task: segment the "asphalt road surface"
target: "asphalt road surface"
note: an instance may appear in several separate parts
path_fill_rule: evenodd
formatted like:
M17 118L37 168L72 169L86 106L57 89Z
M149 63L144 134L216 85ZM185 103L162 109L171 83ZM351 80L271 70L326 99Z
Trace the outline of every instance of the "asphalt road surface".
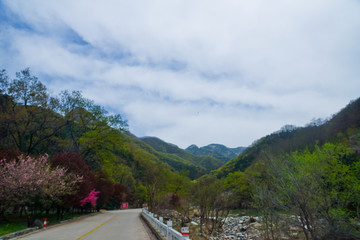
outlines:
M51 227L17 238L23 240L101 240L121 239L126 240L148 240L153 239L140 218L141 209L131 209L127 210L123 210L109 211L79 220Z

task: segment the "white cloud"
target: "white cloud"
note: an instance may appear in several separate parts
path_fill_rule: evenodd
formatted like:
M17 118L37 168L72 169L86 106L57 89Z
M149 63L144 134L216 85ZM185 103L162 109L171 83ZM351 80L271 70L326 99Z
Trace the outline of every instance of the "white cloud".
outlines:
M8 57L0 59L0 64L9 70L18 70L29 65L34 72L46 77L47 86L54 92L65 89L82 90L85 96L113 110L125 114L129 121L131 131L139 135L154 135L184 147L193 143L203 145L215 142L230 146L247 145L256 139L278 129L285 124L303 125L314 117L326 117L336 112L351 100L358 97L360 69L358 68L360 52L360 27L359 2L354 0L314 1L257 0L249 1L183 1L139 1L20 1L12 0L2 2L18 16L17 21L24 21L29 27L20 29L12 23L0 30L0 43L8 45L7 49L0 50L0 54Z

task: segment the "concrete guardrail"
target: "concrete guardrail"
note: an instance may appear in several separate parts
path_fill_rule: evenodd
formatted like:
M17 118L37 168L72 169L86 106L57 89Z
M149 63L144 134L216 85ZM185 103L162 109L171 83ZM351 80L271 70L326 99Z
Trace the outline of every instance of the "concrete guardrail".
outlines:
M144 208L142 212L142 215L151 225L154 228L159 232L160 232L164 239L169 240L190 240L189 236L189 232L188 228L184 228L182 229L182 233L180 233L172 228L172 221L167 221L167 224L164 223L162 217L158 217L153 214L153 213L149 212Z

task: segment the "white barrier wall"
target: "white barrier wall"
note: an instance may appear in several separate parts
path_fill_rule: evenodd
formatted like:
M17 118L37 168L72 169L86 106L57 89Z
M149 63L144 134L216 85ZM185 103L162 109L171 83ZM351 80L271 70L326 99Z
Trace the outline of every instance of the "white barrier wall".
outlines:
M172 228L172 221L167 221L167 225L163 223L163 218L161 217L158 218L160 219L155 218L153 213L149 212L147 212L144 208L141 215L146 218L151 225L156 229L164 236L166 237L166 240L190 240L189 236L183 236L183 235Z

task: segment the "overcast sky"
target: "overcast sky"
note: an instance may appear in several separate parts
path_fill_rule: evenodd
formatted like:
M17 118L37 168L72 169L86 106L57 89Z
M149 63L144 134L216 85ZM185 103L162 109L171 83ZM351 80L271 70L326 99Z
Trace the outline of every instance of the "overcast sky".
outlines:
M10 76L27 67L43 82L54 96L62 90L81 90L84 96L103 106L113 113L119 113L128 120L130 131L138 136L155 136L184 148L192 144L202 146L212 143L219 143L230 147L247 146L257 139L279 129L286 124L303 126L314 118L326 118L337 112L352 100L360 97L360 0L354 0L155 0L107 1L75 0L0 0L0 69L6 69Z

